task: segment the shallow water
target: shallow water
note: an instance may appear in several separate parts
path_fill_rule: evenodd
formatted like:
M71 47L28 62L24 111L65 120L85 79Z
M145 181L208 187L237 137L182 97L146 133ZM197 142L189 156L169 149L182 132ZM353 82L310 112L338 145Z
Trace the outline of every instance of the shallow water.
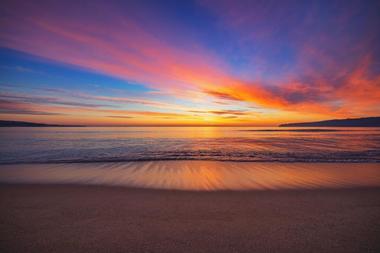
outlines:
M138 187L160 189L195 190L257 190L333 188L360 187L380 187L380 165L375 163L276 163L242 162L196 161L148 161L150 162L91 163L49 164L35 164L1 165L0 170L0 182L15 183L36 183L83 184Z
M15 163L89 162L107 162L165 160L203 160L226 161L288 162L380 162L380 128L258 128L246 127L242 128L232 127L109 127L81 127L75 128L49 127L21 128L0 128L0 164Z

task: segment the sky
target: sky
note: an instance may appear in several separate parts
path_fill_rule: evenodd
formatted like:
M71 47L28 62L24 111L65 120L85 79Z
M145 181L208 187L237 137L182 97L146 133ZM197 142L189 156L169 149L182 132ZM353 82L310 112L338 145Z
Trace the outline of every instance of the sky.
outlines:
M106 1L101 0L85 1L35 1L3 0L0 4L0 119L60 124L101 125L194 125L273 126L283 123L374 116L380 116L380 1L264 1L244 0L240 1L214 0L173 1L167 0Z

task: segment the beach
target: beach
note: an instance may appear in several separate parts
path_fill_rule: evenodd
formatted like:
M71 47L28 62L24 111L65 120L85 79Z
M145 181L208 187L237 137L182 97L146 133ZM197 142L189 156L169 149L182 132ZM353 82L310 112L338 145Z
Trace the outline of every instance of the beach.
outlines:
M100 186L15 184L2 184L0 188L1 200L1 252L238 252L379 252L380 246L378 239L380 232L380 188L325 189L303 190L224 191L194 191L160 190Z
M1 215L1 252L378 252L380 248L377 239L380 232L380 172L378 163L273 163L205 161L144 161L132 162L17 164L2 165L0 169Z
M0 252L71 252L202 252L206 253L219 252L379 252L380 218L380 194L379 131L375 129L330 129L326 131L277 131L248 128L163 128L159 130L151 128L11 128L3 129L0 133Z

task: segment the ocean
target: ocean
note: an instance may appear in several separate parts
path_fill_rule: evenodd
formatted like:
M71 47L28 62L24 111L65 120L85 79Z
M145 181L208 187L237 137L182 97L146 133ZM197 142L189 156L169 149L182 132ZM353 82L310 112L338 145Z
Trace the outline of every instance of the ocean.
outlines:
M73 163L106 162L148 161L169 160L200 160L223 161L276 162L337 162L342 163L363 162L376 163L380 162L380 128L296 128L228 127L28 127L0 128L0 164L35 163Z

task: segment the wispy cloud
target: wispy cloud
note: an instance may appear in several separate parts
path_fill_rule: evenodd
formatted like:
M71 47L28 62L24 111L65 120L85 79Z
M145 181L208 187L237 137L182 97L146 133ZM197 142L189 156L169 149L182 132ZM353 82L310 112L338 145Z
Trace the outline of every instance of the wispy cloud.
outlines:
M16 94L8 93L0 93L0 99L3 99L9 101L30 103L39 104L45 104L62 105L76 107L86 107L91 108L106 107L110 107L109 105L105 105L93 103L87 103L72 101L66 100L61 98L45 96L27 95Z
M0 69L6 70L10 70L19 72L23 73L24 72L33 73L37 73L41 74L43 72L35 70L34 69L21 66L10 66L2 65L1 67L0 65Z
M14 115L12 114L32 115L63 115L62 113L56 112L44 111L36 109L31 108L29 104L25 103L17 103L5 100L0 99L0 114L9 114Z
M133 116L158 117L182 117L185 115L179 113L165 112L141 110L132 110L114 109L106 108L110 106L102 107L98 105L91 106L93 104L71 102L61 101L57 101L53 98L47 97L29 97L5 95L0 95L0 114L17 114L40 115L74 115L98 114L100 117L103 114L116 114L114 115L103 115L109 117L111 116L116 117L133 118Z
M204 111L200 110L192 110L188 112L199 114L211 114L225 116L225 115L238 117L239 116L247 116L256 114L259 112L253 112L242 110L208 110Z
M112 116L108 116L106 117L112 118L127 119L134 118L131 116L125 116L111 115Z

